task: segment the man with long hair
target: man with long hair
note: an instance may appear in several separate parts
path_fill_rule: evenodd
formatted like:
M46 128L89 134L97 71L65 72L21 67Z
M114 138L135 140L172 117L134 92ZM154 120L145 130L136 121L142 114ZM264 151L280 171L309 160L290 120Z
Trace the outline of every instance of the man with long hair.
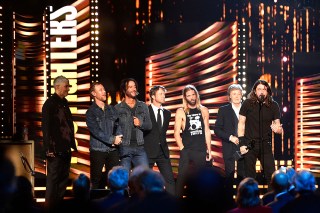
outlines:
M260 160L265 178L270 189L270 183L271 177L275 169L275 164L272 149L272 132L279 134L283 133L282 125L280 122L280 110L277 102L273 100L270 86L266 81L259 79L255 83L251 91L248 95L248 97L243 103L239 112L238 135L240 146L240 151L244 156L245 172L245 176L256 178L256 171L255 167L257 158Z
M176 186L176 194L180 197L182 197L184 193L184 189L186 178L189 174L187 173L194 170L193 168L197 168L206 166L206 161L211 161L212 157L211 154L211 133L209 127L209 112L207 107L201 105L200 101L200 97L198 92L196 88L192 85L188 85L182 90L183 102L183 107L176 110L175 122L174 129L174 137L179 148L180 152L180 157L178 170L178 174Z
M131 165L136 166L140 165L149 166L148 159L146 152L144 148L144 132L152 129L152 124L148 107L146 103L137 99L138 91L138 85L136 80L132 78L122 79L120 86L120 89L122 101L115 106L115 108L118 112L120 117L119 120L119 124L123 133L123 137L119 152L120 156L121 164L123 166L130 171L131 169Z

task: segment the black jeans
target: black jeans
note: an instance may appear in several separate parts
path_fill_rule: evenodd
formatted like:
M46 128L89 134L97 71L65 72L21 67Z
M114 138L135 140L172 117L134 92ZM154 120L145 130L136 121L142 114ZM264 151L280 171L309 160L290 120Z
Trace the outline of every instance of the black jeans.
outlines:
M165 184L166 189L170 194L175 195L175 182L172 168L170 158L166 158L163 153L161 149L159 152L159 155L155 158L149 158L149 167L152 168L153 168L155 162L157 164L157 168L158 166L160 172L164 178L166 182L166 186Z
M207 166L206 165L206 151L199 151L187 149L184 148L180 153L180 157L178 170L178 174L176 186L176 193L178 197L181 197L185 194L184 189L186 182L187 178L189 175L189 173L194 171L199 168Z
M46 187L45 200L46 204L46 208L50 211L54 211L54 208L58 206L59 204L63 199L65 193L69 178L70 167L71 163L71 152L67 152L69 153L59 153L55 154L55 157L47 157L47 170Z
M91 188L94 189L104 189L107 184L107 176L108 172L112 169L113 166L117 166L120 165L119 153L118 150L113 151L109 152L104 152L92 150L90 150L90 177L92 185ZM106 170L106 171L104 176L102 170L104 165Z
M248 177L256 178L256 160L259 159L264 173L267 184L270 186L271 177L273 173L275 170L275 166L274 157L272 151L272 146L271 142L263 141L261 145L260 142L256 142L253 149L248 151L248 153L244 155L245 171L245 176Z

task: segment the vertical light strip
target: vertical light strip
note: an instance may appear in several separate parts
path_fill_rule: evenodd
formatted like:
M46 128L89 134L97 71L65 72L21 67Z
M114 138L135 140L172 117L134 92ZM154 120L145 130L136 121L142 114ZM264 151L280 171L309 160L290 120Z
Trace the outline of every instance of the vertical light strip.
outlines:
M247 33L246 26L247 28L246 21L244 18L239 22L238 27L238 56L239 60L238 67L238 74L237 72L238 78L238 82L243 88L243 99L247 98L246 97L246 86L247 81L246 68L247 63L246 58ZM234 83L238 83L235 80L234 81ZM236 80L236 76L234 76L234 80L235 78Z
M5 138L5 129L7 128L6 126L10 124L6 122L5 121L5 117L9 115L9 114L6 109L7 108L10 106L7 106L6 94L6 90L8 87L7 88L6 83L8 83L4 70L4 63L5 65L4 56L3 37L3 19L4 21L3 14L3 8L4 7L0 6L0 101L1 99L0 104L0 134L1 138Z
M300 168L303 169L303 163L304 165L303 158L303 141L304 143L303 138L303 79L301 79L300 82L300 129L299 127L300 135L300 159L301 165L300 163Z
M294 10L293 21L293 27L292 25L293 29L293 52L296 52L297 50L297 14L296 10Z
M13 51L12 68L12 106L14 106L14 103L16 95L16 77L15 79L16 73L16 56L15 58L16 50L16 30L15 21L13 21ZM16 131L15 127L16 119L16 112L14 107L12 107L12 129L14 134ZM15 20L15 12L13 12L13 20Z
M45 23L44 30L44 37L43 37L45 49L44 68L44 80L43 84L44 88L43 93L44 98L43 101L45 101L48 97L48 92L49 92L48 88L50 88L50 84L49 86L50 81L48 81L48 79L50 75L50 69L49 71L50 64L49 66L50 58L50 47L49 26L49 15L51 10L52 12L52 6L48 6L50 7L46 7L45 11L44 20L44 25Z
M151 22L152 11L151 13L152 9L151 11L152 8L152 0L148 0L148 24L152 23Z
M264 27L264 15L265 11L264 9L264 5L262 2L259 7L261 8L259 8L260 14L260 20L261 28L260 26L261 34L261 54L260 52L261 56L261 73L264 74L265 57L265 49L264 40L265 36L264 29L265 25Z
M1 118L0 125L0 134L1 138L3 137L5 125L8 125L4 123L5 108L7 106L5 105L6 101L5 95L4 95L6 90L5 87L5 81L6 79L4 73L4 69L3 50L3 9L1 5L0 7L0 97L1 101L0 108L0 120Z
M91 0L90 5L90 15L91 13L90 20L90 34L91 58L91 82L94 82L98 80L99 76L99 38L99 15L98 0Z
M136 14L135 12L136 16L136 25L139 25L140 21L139 20L139 11L138 13L140 6L140 1L138 0L136 0Z
M306 24L306 52L309 52L310 51L309 47L310 49L309 44L309 37L310 39L309 35L310 31L309 33L309 9L306 9L306 20L305 18Z

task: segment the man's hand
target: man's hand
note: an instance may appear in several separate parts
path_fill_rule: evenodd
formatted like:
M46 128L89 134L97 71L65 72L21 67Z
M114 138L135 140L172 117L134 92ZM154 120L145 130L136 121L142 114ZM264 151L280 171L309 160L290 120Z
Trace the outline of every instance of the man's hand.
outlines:
M46 152L46 156L49 157L55 157L54 152L50 152L49 150L47 151Z
M240 152L243 156L245 154L249 151L247 147L248 146L241 146L240 148Z
M115 139L113 145L120 145L122 142L123 135L118 135L114 137L116 138Z
M230 137L230 141L237 145L239 145L239 141L238 137L231 135Z
M282 134L283 131L282 124L278 124L274 122L272 122L272 124L270 126L273 132L277 133L278 134Z
M133 116L133 120L135 128L136 127L140 127L141 123L140 125L140 121L137 117Z

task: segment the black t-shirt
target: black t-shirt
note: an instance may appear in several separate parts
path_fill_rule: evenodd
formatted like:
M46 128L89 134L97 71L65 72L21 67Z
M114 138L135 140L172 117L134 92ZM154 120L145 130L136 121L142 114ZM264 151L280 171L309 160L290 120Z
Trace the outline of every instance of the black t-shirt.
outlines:
M205 132L205 128L203 118L201 112L201 111L196 108L194 109L190 109L189 114L186 114L186 123L184 131L182 133L182 141L185 149L189 149L201 151L206 151Z
M136 130L137 130L135 126L133 124L131 131L131 132L130 146L137 146L137 141ZM137 107L136 105L132 108L131 108L128 106L130 108L132 116L135 116L135 112Z
M262 140L265 141L271 141L272 131L270 125L271 125L273 120L280 119L280 113L278 103L274 101L271 103L270 107L268 107L264 104L260 105L258 102L254 104L251 103L251 100L247 99L243 102L239 114L246 117L245 126L245 137L251 140L261 141L260 140L260 131L262 134ZM262 127L261 132L260 129L260 127Z

